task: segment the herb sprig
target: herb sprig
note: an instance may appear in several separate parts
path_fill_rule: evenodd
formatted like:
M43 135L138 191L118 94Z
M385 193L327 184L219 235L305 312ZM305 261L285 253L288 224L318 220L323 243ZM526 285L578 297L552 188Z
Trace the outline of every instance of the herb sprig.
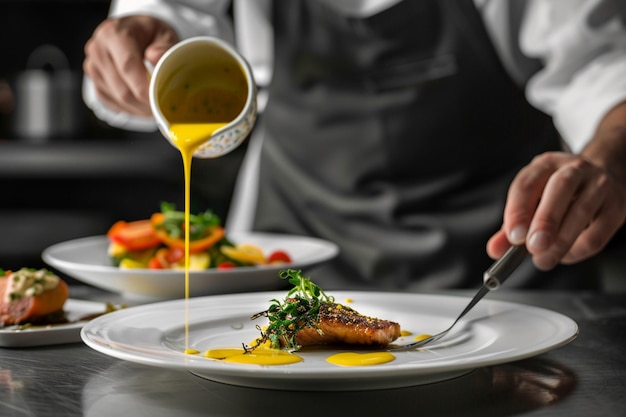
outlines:
M184 238L184 212L176 210L175 204L167 202L161 202L161 211L164 216L164 221L158 227L166 230L169 236L176 238ZM221 219L210 210L196 214L190 214L190 240L197 240L202 238L207 235L207 230L221 225Z
M322 335L322 331L318 327L320 308L322 304L334 302L334 298L328 295L317 285L308 278L304 276L300 270L287 269L279 272L280 279L288 279L293 287L287 294L284 300L272 299L269 309L254 315L250 318L268 317L269 325L263 330L260 326L256 327L261 331L261 337L257 339L254 346L244 348L249 352L269 341L271 349L281 349L291 352L297 351L300 347L296 340L296 334L301 330L307 327L315 328Z

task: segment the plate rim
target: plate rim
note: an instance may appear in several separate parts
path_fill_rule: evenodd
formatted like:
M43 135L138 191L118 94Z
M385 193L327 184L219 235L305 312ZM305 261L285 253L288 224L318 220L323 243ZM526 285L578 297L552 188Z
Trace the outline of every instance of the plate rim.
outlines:
M93 332L97 333L98 327L109 322L113 322L129 314L140 314L146 310L178 307L187 300L171 300L154 304L135 307L131 310L115 312L94 320L81 329L81 338L85 344L100 352L120 359L164 368L185 369L203 378L248 387L283 389L288 379L289 389L328 390L315 383L323 381L332 385L331 390L347 390L346 386L337 388L336 384L351 378L364 378L359 384L371 389L401 387L433 382L463 374L477 368L515 361L539 355L563 346L575 339L579 332L578 324L571 318L563 314L549 309L506 301L488 299L482 301L477 307L482 305L483 315L485 309L492 308L508 311L522 310L527 312L531 311L545 320L552 321L556 320L569 326L559 327L560 333L542 341L543 346L539 348L527 347L507 356L471 361L464 361L437 368L432 366L368 367L335 368L313 377L314 383L307 383L311 378L311 373L292 368L286 371L284 366L262 367L263 372L258 372L260 367L241 365L225 365L205 358L187 357L180 356L181 363L173 363L135 351L125 351L119 343L108 344L91 336ZM330 296L345 297L382 296L387 299L394 297L410 298L417 301L426 299L449 302L462 308L469 301L468 297L455 295L357 291L330 291ZM222 298L222 302L238 298L245 300L249 297L255 298L284 296L284 291L215 295L189 299L189 308L193 309L195 305ZM393 352L397 355L405 353ZM369 378L374 381L364 381ZM408 352L414 354L419 352Z
M59 324L49 327L43 327L27 328L22 330L8 329L0 328L0 347L22 347L41 346L70 343L78 343L82 341L80 334L80 330L89 322L81 321L63 324ZM76 312L80 308L80 313L88 314L106 310L106 302L68 298L64 305L64 310L69 313ZM57 337L60 335L66 335L56 340L48 341L42 339L51 336ZM67 334L76 331L75 337L68 337Z
M106 235L96 235L78 238L56 243L44 248L41 254L42 259L49 265L55 267L69 267L89 272L97 271L100 272L113 272L119 270L119 268L111 265L98 265L86 263L79 263L53 257L53 251L73 245L78 246L87 242L101 242L106 240ZM293 240L297 239L316 243L328 251L324 256L308 261L297 261L292 264L296 266L304 266L333 259L339 254L339 246L335 243L321 238L297 235L257 232L234 232L227 234L229 239L237 240L237 237L249 236L265 238ZM182 270L180 272L175 270L159 270L144 268L134 268L123 271L126 273L148 273L158 275L165 275L175 273L185 274ZM259 267L250 266L229 270L221 270L220 273L228 273L250 271L259 269ZM189 271L193 275L205 275L213 270L207 270L205 271Z

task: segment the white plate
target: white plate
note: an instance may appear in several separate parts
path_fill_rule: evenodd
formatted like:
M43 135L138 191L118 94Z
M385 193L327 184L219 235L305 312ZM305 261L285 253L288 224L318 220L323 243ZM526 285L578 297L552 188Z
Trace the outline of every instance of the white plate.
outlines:
M297 353L305 360L296 364L275 366L262 366L228 363L184 354L186 343L184 316L189 315L188 346L203 352L209 349L224 347L239 347L244 343L249 344L259 333L255 326L264 324L262 320L250 321L250 315L268 308L272 298L284 298L286 292L259 293L203 297L187 300L177 300L130 308L95 319L82 329L81 335L85 343L94 349L111 356L129 361L166 368L186 369L199 376L214 381L241 386L276 389L332 391L393 388L429 383L456 377L477 368L531 357L563 345L575 338L578 332L577 324L566 316L544 309L499 301L483 300L475 307L449 336L423 350L406 352L394 352L396 360L382 365L355 367L338 367L327 362L326 357L339 351L331 348L303 350ZM354 301L349 305L363 314L395 321L414 334L435 333L448 327L469 301L464 297L362 292L332 292L336 302L343 302L349 298ZM397 343L409 343L411 338L406 336Z
M159 298L183 298L185 294L184 271L139 269L122 269L110 265L107 250L109 244L105 235L78 239L53 245L43 251L42 258L48 265L82 282L110 291ZM195 296L268 290L275 290L284 287L285 282L278 277L278 272L288 266L275 264L256 267L243 267L226 270L209 269L204 271L191 271L190 276L190 295ZM336 244L320 239L289 235L254 233L234 233L227 236L233 243L249 243L257 245L266 253L280 249L289 253L293 261L288 267L303 270L331 259L339 253Z
M80 331L86 322L75 322L83 317L97 313L104 312L106 308L105 303L79 300L72 299L68 299L64 306L67 318L70 323L45 326L36 326L28 327L22 330L15 330L11 328L0 328L0 347L27 347L81 342Z

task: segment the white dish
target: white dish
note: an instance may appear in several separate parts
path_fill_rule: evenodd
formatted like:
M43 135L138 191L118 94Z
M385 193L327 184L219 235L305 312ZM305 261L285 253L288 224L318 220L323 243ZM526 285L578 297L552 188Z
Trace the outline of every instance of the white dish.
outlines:
M429 383L456 377L477 368L531 357L563 345L574 339L579 331L576 323L566 316L544 309L505 302L484 300L475 307L449 336L423 350L393 353L397 358L388 364L359 367L339 367L326 362L328 356L339 351L331 348L303 350L297 353L305 360L296 364L275 366L262 366L235 364L207 359L199 355L184 355L185 346L202 351L223 347L239 347L244 343L249 344L259 333L255 326L264 324L262 320L250 321L251 314L267 309L272 298L284 298L286 292L264 292L258 293L214 296L164 302L136 307L112 313L93 320L82 329L81 336L85 343L97 351L128 361L166 368L185 369L205 379L240 386L276 389L332 391L395 388ZM333 292L336 302L352 299L350 306L363 314L395 321L414 334L435 333L448 327L469 301L465 297L363 292ZM189 318L188 343L185 334L184 317L187 313ZM397 344L410 342L411 337L404 337Z
M53 245L43 251L42 258L48 265L80 281L109 291L158 298L183 298L185 294L184 271L139 269L121 269L111 265L107 254L108 240L104 235L73 240ZM289 268L305 270L335 257L338 253L338 247L333 243L320 239L289 235L254 233L234 233L227 236L233 243L249 243L257 245L267 253L280 249L287 251L294 262L288 265L282 264L235 268L227 270L210 269L190 272L190 296L274 290L284 287L285 282L278 277L278 271Z
M68 299L64 306L69 323L46 326L37 326L27 327L22 330L16 330L13 326L6 328L0 328L0 347L26 347L50 345L81 342L80 330L84 326L86 322L76 321L89 315L104 312L106 308L105 303L79 300L72 299Z

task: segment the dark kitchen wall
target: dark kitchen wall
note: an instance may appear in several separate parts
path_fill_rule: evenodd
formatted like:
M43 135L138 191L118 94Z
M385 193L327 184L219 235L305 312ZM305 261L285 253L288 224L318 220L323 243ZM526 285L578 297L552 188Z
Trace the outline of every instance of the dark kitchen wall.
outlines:
M22 70L31 51L43 43L58 45L67 55L73 68L80 69L83 57L83 46L98 23L106 17L109 6L109 1L101 0L0 0L0 55L2 62L0 73Z
M37 48L46 45L55 47L66 56L74 76L74 100L80 101L80 83L84 53L84 45L98 23L107 16L110 1L98 0L0 0L0 81L8 82L14 95L16 94L16 83L19 75L27 69L29 58ZM75 110L76 125L73 131L74 135L88 136L92 138L108 136L125 136L124 132L117 132L99 121L82 106ZM11 111L0 112L0 139L15 139L19 134L16 130L15 109Z

